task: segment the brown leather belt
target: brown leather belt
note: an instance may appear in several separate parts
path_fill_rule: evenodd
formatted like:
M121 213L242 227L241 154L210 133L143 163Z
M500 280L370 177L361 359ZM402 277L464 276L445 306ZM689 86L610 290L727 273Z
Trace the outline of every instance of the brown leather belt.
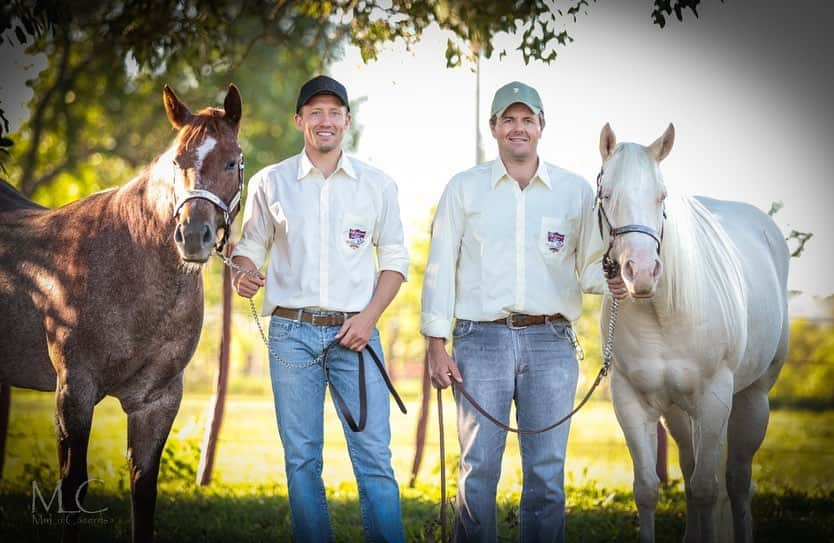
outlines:
M357 312L347 312L335 313L331 312L323 313L317 313L304 310L276 307L272 314L274 315L293 320L299 320L318 326L340 326L349 318L359 313Z
M527 326L543 324L550 321L564 319L564 317L559 313L551 315L537 315L515 314L511 314L506 317L490 321L483 321L481 322L489 323L504 324L511 328L525 327Z

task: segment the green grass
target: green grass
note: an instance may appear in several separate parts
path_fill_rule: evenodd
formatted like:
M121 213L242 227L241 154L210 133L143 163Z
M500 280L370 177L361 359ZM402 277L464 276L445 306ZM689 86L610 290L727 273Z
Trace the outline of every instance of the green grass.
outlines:
M189 395L184 401L164 454L156 527L159 541L288 541L289 519L285 476L271 398L261 396L229 397L211 486L202 488L194 483L210 397ZM775 410L767 436L754 464L756 537L758 541L834 541L834 411ZM631 494L631 463L609 402L592 402L579 413L572 425L567 464L568 537L577 541L637 540L637 517ZM57 518L32 518L32 480L49 492L57 479L56 454L52 423L53 395L15 389L13 399L4 478L0 483L0 541L55 540L58 528L44 523ZM129 509L125 417L116 401L109 398L97 406L89 456L89 476L93 478L85 504L88 509L108 508L101 514L84 516L84 541L129 540ZM391 409L393 466L402 487L403 516L409 541L435 540L439 492L436 414L432 413L423 465L415 489L405 488L410 472L418 407L417 388L413 382L401 385L409 412L408 416ZM327 408L324 476L337 541L361 540L361 525L356 490L341 430L331 405ZM521 489L520 461L516 438L509 437L499 489L499 528L502 540L514 540L517 533L517 504ZM662 490L657 517L658 541L679 541L683 533L684 505L674 445L669 448L671 484ZM447 393L445 406L448 458L453 466L458 453L454 427L454 403ZM454 475L450 475L450 495L454 495Z

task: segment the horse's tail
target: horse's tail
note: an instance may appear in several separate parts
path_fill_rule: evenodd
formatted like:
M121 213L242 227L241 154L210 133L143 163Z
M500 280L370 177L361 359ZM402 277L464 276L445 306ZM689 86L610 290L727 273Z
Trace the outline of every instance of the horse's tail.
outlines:
M0 212L24 209L34 209L45 210L46 208L30 200L24 196L10 184L4 180L0 178Z

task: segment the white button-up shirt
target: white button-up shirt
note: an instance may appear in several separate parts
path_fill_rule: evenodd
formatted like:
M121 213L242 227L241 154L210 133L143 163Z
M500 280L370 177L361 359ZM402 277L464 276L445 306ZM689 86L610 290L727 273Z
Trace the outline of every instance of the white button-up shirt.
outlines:
M242 236L232 255L248 257L260 270L269 255L262 314L267 316L278 306L292 308L313 307L334 311L362 311L373 296L377 274L375 252L379 270L393 270L407 278L408 258L400 216L395 182L383 172L343 153L334 173L326 180L303 151L298 155L263 169L250 178L243 218Z
M438 205L432 228L432 238L422 297L421 332L426 336L449 338L453 317L478 321L490 321L515 313L535 315L561 314L572 321L578 318L582 310L581 291L604 293L605 283L599 260L604 252L593 214L594 197L589 183L579 176L540 160L536 174L524 190L508 174L500 159L477 166L453 177L447 186Z

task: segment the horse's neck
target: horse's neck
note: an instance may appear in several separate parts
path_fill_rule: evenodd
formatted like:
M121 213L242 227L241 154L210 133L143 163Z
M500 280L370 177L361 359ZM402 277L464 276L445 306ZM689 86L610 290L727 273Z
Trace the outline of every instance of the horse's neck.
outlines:
M165 175L172 169L162 167L171 163L164 154L135 178L115 191L112 202L115 212L121 221L127 228L139 247L151 257L156 256L166 267L176 271L181 271L180 258L173 240L173 230L175 225L173 212L174 198L171 178Z

